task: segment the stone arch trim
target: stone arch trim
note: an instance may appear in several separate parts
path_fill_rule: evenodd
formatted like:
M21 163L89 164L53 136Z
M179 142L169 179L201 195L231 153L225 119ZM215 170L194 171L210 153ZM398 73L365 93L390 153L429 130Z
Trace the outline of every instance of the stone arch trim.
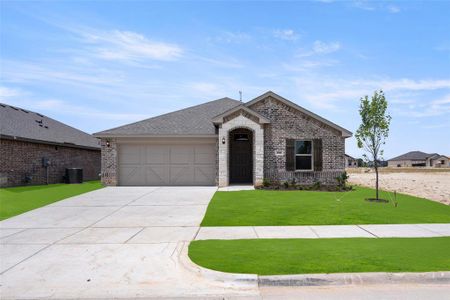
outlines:
M229 185L229 163L229 132L238 128L244 128L252 131L254 140L253 147L253 182L256 187L262 184L263 177L264 155L264 130L262 125L242 115L240 115L224 123L223 123L219 129L219 170L218 175L219 186L225 186ZM225 144L221 144L224 137L225 139Z

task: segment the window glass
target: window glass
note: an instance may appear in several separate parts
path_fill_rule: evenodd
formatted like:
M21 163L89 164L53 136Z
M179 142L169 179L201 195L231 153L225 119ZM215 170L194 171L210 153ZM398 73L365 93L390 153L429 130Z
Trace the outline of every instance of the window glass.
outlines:
M296 169L299 170L311 170L312 168L312 157L310 156L296 156Z
M296 141L296 154L311 154L312 147L311 146L311 141Z

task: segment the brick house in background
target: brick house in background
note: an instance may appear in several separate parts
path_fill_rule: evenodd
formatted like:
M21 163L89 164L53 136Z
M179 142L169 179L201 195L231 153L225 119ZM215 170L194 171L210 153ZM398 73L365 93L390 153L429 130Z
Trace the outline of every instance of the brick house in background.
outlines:
M437 153L426 153L419 151L413 151L406 153L396 157L388 160L388 167L427 167L444 168L449 167L449 159L447 156L441 155Z
M48 183L63 183L66 168L83 168L83 180L94 180L99 179L100 167L100 149L99 140L88 134L38 113L5 104L0 104L0 187L46 184L48 178ZM43 159L49 162L48 168L44 166Z
M356 159L351 156L347 154L345 154L345 167L348 168L354 168L358 167L357 160L358 159Z
M224 98L94 134L102 140L102 182L107 185L209 185L226 186L230 184L246 184L261 185L264 178L273 181L295 181L300 184L312 184L318 181L325 185L335 185L337 176L345 170L345 139L351 136L351 132L317 115L270 91L246 103L228 98Z

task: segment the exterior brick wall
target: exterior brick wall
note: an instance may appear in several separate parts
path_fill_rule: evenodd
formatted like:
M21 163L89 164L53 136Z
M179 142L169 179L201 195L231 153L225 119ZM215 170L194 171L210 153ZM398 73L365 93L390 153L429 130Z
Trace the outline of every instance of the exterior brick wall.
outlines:
M272 123L264 125L264 177L272 180L283 181L295 179L297 183L304 184L312 184L318 181L325 185L336 185L336 177L344 171L345 140L339 131L317 120L312 118L272 97L267 98L253 104L250 108L256 111L270 120ZM319 172L311 171L306 172L286 171L286 139L313 139L318 138L322 139L323 170Z
M8 139L0 139L0 187L20 186L27 184L33 185L46 184L46 168L42 166L42 158L48 158L51 162L49 169L49 183L62 183L66 168L70 168L75 167L83 169L84 180L95 180L99 179L100 167L100 150L93 150L63 146L59 146ZM26 181L26 177L30 178L29 182Z
M336 177L345 170L344 156L345 152L345 140L342 136L341 132L295 109L272 97L267 97L266 99L255 103L250 108L269 119L272 123L261 125L255 117L243 111L236 112L226 117L223 124L219 127L216 145L218 152L216 159L216 183L220 186L228 186L228 157L229 131L238 128L246 128L252 130L254 137L254 185L261 185L264 177L272 180L283 181L295 179L298 184L313 184L318 181L325 185L337 185ZM286 171L286 139L318 139L322 139L322 154L323 160L322 171L310 171L306 172ZM118 185L118 171L117 143L115 139L107 139L103 138L101 142L102 156L101 160L102 170L101 178L103 184L110 186ZM222 138L225 138L226 143L222 145Z
M118 175L117 171L118 167L117 146L117 143L115 139L107 139L101 138L101 150L102 154L101 159L101 180L104 185L111 186L118 186Z

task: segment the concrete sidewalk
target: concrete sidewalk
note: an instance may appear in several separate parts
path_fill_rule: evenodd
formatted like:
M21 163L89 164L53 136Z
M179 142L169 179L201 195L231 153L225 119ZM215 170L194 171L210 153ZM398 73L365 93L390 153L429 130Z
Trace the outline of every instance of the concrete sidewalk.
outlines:
M383 225L334 225L312 226L236 226L214 227L201 227L195 239L197 240L214 239L247 239L270 238L354 238L358 237L371 238L404 237L437 237L450 236L450 224L401 224Z

